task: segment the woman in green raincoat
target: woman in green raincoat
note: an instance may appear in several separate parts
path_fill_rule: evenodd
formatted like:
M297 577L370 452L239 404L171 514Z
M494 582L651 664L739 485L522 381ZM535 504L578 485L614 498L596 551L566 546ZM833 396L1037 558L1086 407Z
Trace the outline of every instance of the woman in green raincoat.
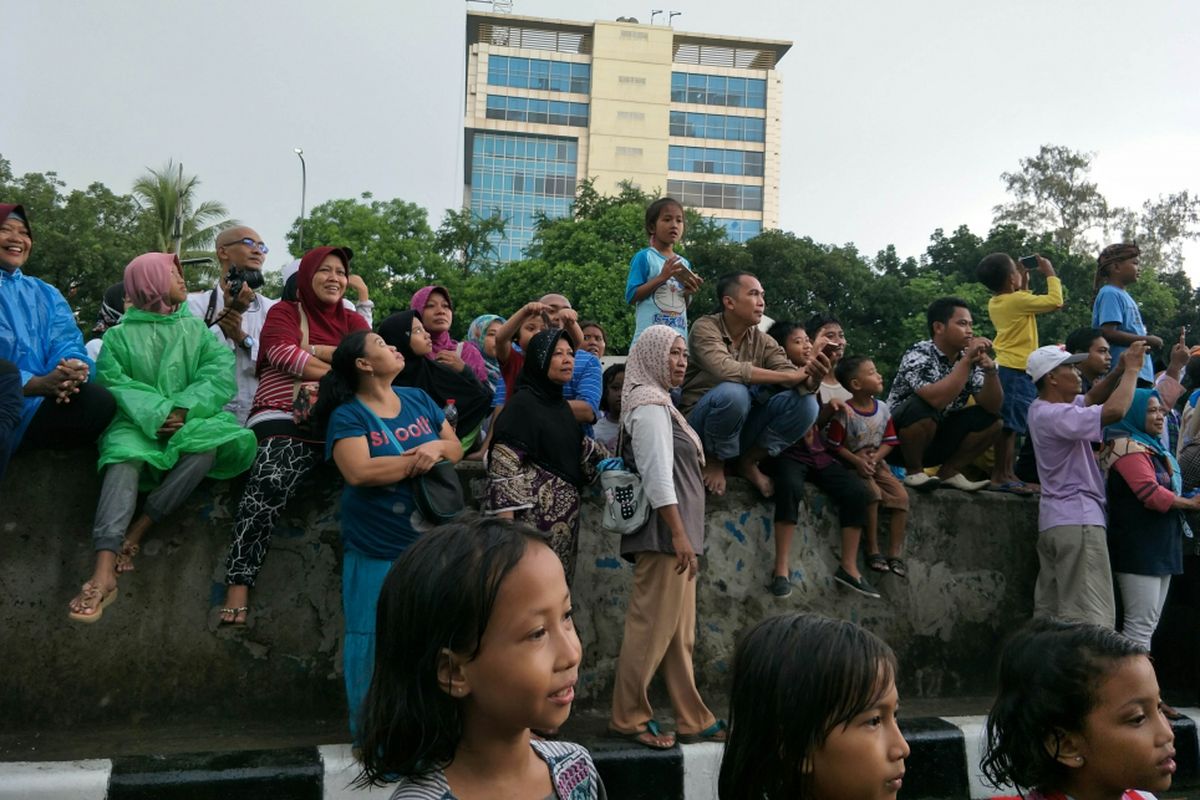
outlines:
M117 400L118 413L99 441L99 466L104 476L92 534L96 557L94 573L70 604L70 619L93 623L117 596L117 573L131 570L144 532L180 505L204 477L227 478L243 472L253 461L256 448L255 434L241 427L233 415L221 409L236 393L234 354L208 332L203 322L188 312L185 286L176 255L152 252L135 258L124 270L124 291L133 304L119 325L106 333L96 378ZM139 487L151 490L142 515L131 526Z

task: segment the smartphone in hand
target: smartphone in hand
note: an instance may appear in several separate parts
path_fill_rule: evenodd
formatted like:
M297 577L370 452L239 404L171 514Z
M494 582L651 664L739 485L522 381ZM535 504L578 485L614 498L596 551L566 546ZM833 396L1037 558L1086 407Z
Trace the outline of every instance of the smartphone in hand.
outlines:
M1022 266L1023 266L1028 270L1036 270L1038 265L1038 256L1035 254L1021 257L1019 260Z

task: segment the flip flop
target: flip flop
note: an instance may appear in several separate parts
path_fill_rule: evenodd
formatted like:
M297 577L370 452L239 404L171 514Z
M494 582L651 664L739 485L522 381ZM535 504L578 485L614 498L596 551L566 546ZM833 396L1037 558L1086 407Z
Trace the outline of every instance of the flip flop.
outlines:
M245 627L247 623L245 616L241 621L237 621L238 614L248 613L248 606L241 606L239 607L225 607L219 609L219 615L223 617L228 614L234 618L230 620L220 619L218 624L222 627Z
M715 723L704 730L694 734L677 734L676 738L678 742L685 744L694 744L704 742L725 742L727 738L727 733L728 725L724 720L718 719Z
M649 735L655 739L670 738L672 734L663 734L656 720L649 719L644 730L628 733L619 731L609 728L607 732L610 737L617 738L654 750L669 750L674 748L677 740L673 738L670 745L661 745L650 739L641 738Z
M1011 481L1001 484L989 484L986 490L1001 493L1011 493L1020 496L1031 496L1037 493L1030 489L1023 482L1017 481Z
M886 574L889 570L889 561L879 553L870 553L865 556L867 566L874 571Z
M81 593L84 597L84 603L87 604L89 599L99 597L88 606L95 607L94 613L84 614L74 611L69 611L68 618L81 623L92 623L98 621L101 617L105 608L117 599L119 587L114 587L108 594L103 594L99 587L89 581L83 585Z
M889 557L887 560L887 564L891 572L898 577L903 578L907 576L907 568L905 562L900 557Z
M134 571L135 567L133 559L140 553L140 544L132 543L127 539L122 541L121 549L118 553L114 569L118 574L122 574Z

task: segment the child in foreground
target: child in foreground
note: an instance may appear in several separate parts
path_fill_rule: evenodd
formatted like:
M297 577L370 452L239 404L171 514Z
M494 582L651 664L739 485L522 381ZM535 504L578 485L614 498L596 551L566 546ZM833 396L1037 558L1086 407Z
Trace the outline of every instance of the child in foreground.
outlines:
M896 659L889 646L873 634L852 623L802 612L768 618L754 627L741 639L735 653L730 704L730 729L718 781L719 800L884 800L895 797L901 788L909 747L897 725L898 696L895 684Z
M1176 768L1173 731L1163 714L1155 672L1146 648L1107 628L1090 624L1036 618L1015 634L1002 651L999 670L999 693L987 719L985 752L980 767L995 787L1014 785L1026 800L1155 800L1150 791L1168 791Z
M902 578L907 576L907 567L902 557L909 501L907 491L893 474L884 459L899 442L889 407L876 397L883 391L883 379L870 358L853 356L840 360L835 369L835 377L852 396L844 405L843 411L831 420L827 435L829 444L840 458L852 467L864 481L872 497L867 513L865 530L866 542L866 563L871 569L882 573L890 572ZM880 551L878 536L879 507L890 509L888 557L884 557Z
M556 730L568 719L582 650L572 620L571 601L560 562L538 531L494 517L448 524L425 535L392 566L379 597L375 667L363 711L361 788L400 780L392 800L481 800L500 796L602 800L606 795L589 753L579 745L531 739L531 729Z

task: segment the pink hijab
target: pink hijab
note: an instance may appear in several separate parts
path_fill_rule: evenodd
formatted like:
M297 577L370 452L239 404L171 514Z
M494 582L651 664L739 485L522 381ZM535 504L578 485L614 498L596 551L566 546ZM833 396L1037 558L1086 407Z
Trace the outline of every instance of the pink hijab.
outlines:
M701 464L705 463L703 446L697 434L671 400L669 351L680 336L678 331L666 325L652 325L644 330L630 350L627 360L621 402L622 418L636 407L647 405L660 405L666 407L674 420L695 445Z
M148 312L165 315L174 313L179 305L169 305L168 299L175 271L179 264L178 257L171 253L144 253L133 259L126 267L124 273L124 292L135 307Z
M459 356L470 369L480 383L487 385L488 377L487 366L479 349L472 342L464 342ZM432 285L424 287L413 294L410 304L411 309L424 314L424 309L430 295L435 292L442 294L453 311L454 305L447 288L440 286ZM445 350L457 350L459 343L450 336L449 331L435 333L429 331L433 347L426 357L436 361L436 355Z

